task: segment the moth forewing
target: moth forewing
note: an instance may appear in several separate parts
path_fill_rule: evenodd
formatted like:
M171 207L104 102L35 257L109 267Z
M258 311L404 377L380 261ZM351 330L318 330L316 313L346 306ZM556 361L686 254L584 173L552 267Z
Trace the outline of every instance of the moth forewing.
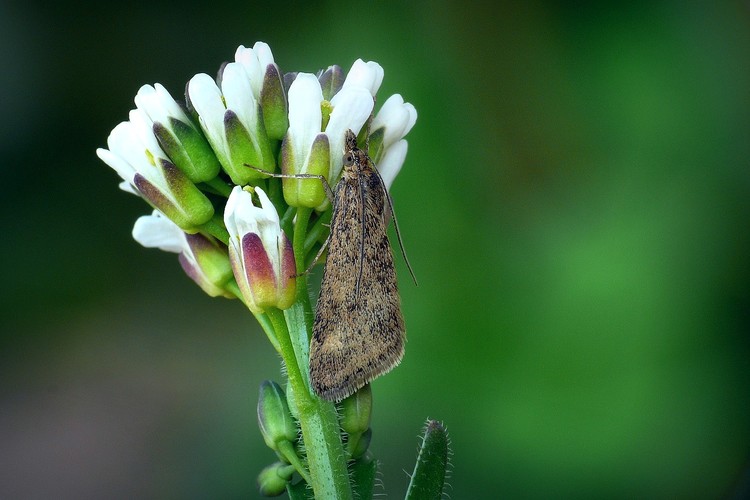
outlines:
M401 361L404 351L405 332L392 253L387 233L388 220L393 212L385 187L368 155L358 148L353 133L348 132L344 167L341 179L335 190L327 256L317 306L310 349L310 378L313 389L324 399L335 401L345 398L375 378L388 372Z

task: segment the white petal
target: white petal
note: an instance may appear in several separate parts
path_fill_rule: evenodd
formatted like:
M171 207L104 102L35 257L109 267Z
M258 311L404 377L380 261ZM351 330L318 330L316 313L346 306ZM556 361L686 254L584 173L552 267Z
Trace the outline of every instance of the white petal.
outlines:
M369 92L362 87L344 87L332 98L331 103L333 107L328 124L325 131L329 139L331 158L331 166L328 179L332 181L336 180L342 167L343 151L345 139L345 132L350 129L357 135L371 114L374 103L373 99Z
M140 192L138 192L130 182L124 180L118 184L119 189L120 189L125 192L133 194L140 197L141 196Z
M201 73L194 76L188 83L188 95L192 104L199 116L200 125L214 150L223 158L227 158L226 147L226 142L224 134L224 115L226 110L220 90L213 79L205 73Z
M138 139L146 149L155 157L167 159L166 155L162 150L153 132L153 123L146 113L139 109L135 109L130 111L129 115L130 121L133 125L133 131L136 135Z
M259 99L265 71L267 65L274 63L273 57L267 44L261 42L257 42L252 49L243 46L239 46L235 54L235 61L241 65L248 76L255 99Z
M107 163L118 171L123 179L132 182L137 172L161 189L165 194L169 191L160 170L155 167L148 155L148 149L139 136L138 127L131 122L122 122L113 129L108 138L109 149L113 155L120 158L123 162L114 161L105 153L105 157L99 156Z
M383 68L377 63L373 61L365 62L358 58L353 64L343 84L343 88L351 86L360 86L366 88L374 98L382 82L384 75Z
M280 265L279 242L281 238L281 230L279 224L279 217L274 206L263 190L259 188L255 188L258 197L261 205L257 213L258 219L258 223L259 235L268 256L271 261L274 271L278 274L280 270Z
M320 133L322 117L321 104L323 97L319 81L313 74L305 73L300 73L291 85L288 93L289 107L289 122L288 137L291 142L292 153L295 164L295 171L299 173L303 171L307 161L314 138Z
M242 123L253 136L257 126L258 117L257 110L257 102L254 97L249 77L240 63L229 63L224 68L222 78L222 92L224 96L227 109L234 111Z
M383 141L383 147L387 149L391 145L405 136L411 129L415 123L417 118L417 114L416 110L412 104L404 102L402 97L397 93L387 99L373 120L371 127L373 131L385 126L385 135Z
M380 163L377 167L383 181L387 189L389 189L404 163L408 148L407 140L400 140L391 146L385 153Z
M147 85L143 85L139 90L135 98L135 103L137 107L148 115L152 122L158 122L164 125L169 125L169 117L174 117L185 123L190 124L190 122L183 110L161 84L156 83L155 86Z
M176 253L183 253L187 247L184 232L170 220L157 211L154 211L152 215L139 217L133 228L132 234L135 240L146 248L158 248L164 251Z
M270 48L268 44L264 42L259 41L254 44L253 49L257 55L261 67L264 71L267 65L275 63L273 55Z
M131 165L122 158L118 156L111 151L103 148L98 148L96 151L97 156L109 166L114 169L123 180L123 181L129 184L133 181L136 172Z

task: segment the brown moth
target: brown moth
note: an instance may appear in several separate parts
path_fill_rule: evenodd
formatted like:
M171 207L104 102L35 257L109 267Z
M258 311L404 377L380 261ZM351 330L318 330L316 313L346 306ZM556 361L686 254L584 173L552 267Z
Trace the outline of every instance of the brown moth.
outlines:
M310 348L310 379L313 390L322 398L331 401L338 401L352 394L375 378L388 372L400 363L404 353L405 331L392 252L387 234L388 223L394 214L389 194L377 170L366 152L357 147L356 137L352 131L347 131L342 176L335 189L328 250L316 311Z

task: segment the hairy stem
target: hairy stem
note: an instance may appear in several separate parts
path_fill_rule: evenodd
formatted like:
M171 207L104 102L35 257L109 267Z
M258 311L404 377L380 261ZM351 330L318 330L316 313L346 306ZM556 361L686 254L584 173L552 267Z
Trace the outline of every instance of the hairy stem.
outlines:
M309 389L300 367L284 315L280 310L273 308L266 312L273 325L279 344L281 354L286 366L290 384L298 411L298 416L307 455L311 484L316 498L352 499L352 492L346 466L346 459L340 438L339 427L334 406L312 394ZM307 335L307 332L295 332L296 335Z

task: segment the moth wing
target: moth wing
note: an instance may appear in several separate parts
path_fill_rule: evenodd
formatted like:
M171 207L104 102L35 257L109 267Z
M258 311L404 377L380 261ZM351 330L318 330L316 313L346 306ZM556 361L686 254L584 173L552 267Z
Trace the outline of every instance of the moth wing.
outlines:
M310 349L310 377L313 388L322 398L333 401L343 399L375 378L390 371L401 361L404 351L404 327L391 248L387 235L385 193L379 178L367 177L366 189L360 190L358 183L342 180L337 188L335 208L331 224L331 237L316 312ZM353 203L347 200L356 199L364 191L364 204Z

